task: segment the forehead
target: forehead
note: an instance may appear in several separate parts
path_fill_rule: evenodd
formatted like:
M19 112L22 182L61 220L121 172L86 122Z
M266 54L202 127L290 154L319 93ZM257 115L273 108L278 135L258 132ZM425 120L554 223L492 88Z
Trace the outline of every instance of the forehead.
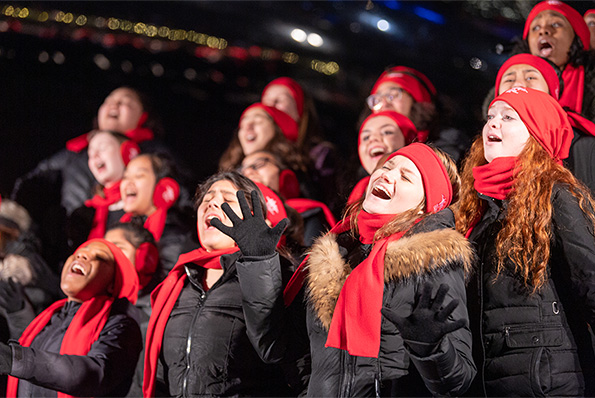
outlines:
M398 127L397 123L394 120L387 116L382 115L380 116L374 117L368 120L365 124L362 130L362 131L367 129L374 128L378 128L386 125L390 125Z
M293 98L293 96L291 90L287 87L283 85L277 84L276 84L267 88L265 92L264 91L263 96L272 97L282 96L286 95L292 98Z
M256 152L245 157L242 162L242 165L250 164L259 160L268 160L273 162L274 164L275 160L274 158L271 154L264 152Z
M107 98L130 98L138 102L140 102L140 98L138 94L133 90L128 88L118 88L113 91L109 94Z
M386 92L397 89L402 88L402 86L397 83L390 81L386 81L388 82L384 82L378 86L377 93Z
M148 155L139 155L131 160L128 165L126 169L146 169L149 171L153 172L151 161Z
M249 118L258 117L269 118L268 114L264 109L259 107L255 107L255 108L250 109L243 114L242 121L246 118L251 117Z
M114 258L112 253L108 246L104 243L100 242L92 242L78 250L84 250L100 254L106 255L109 259L113 261Z
M126 236L124 230L120 228L115 228L106 232L105 237L105 239L111 242L126 242L130 243L126 238Z
M219 180L214 183L208 188L207 193L212 193L224 191L225 192L231 192L235 193L238 189L231 181L225 179L223 180Z
M542 76L542 72L535 67L527 64L514 64L508 68L504 74L505 75L506 75L519 72L523 72L528 71L537 72L539 76Z
M561 18L565 21L567 21L566 17L565 17L560 13L556 11L552 10L545 10L541 12L533 19L532 24L539 20L541 20L551 18Z
M109 143L113 143L118 144L118 141L111 133L103 131L104 132L99 132L93 135L89 142L89 147L97 145Z
M411 172L416 175L421 176L421 174L419 170L415 164L412 160L405 156L400 155L396 155L387 161L384 165L394 170L398 170L405 169Z
M516 113L516 111L507 103L503 101L496 101L490 106L489 110L498 111L508 111L506 110L512 111Z

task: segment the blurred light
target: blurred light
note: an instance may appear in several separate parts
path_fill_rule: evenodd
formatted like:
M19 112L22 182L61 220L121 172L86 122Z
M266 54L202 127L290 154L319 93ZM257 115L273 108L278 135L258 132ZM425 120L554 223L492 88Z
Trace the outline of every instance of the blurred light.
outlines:
M39 14L38 19L39 22L45 22L49 19L49 15L48 13L44 11Z
M273 51L275 50L267 49L263 49L262 53L261 54L261 59L266 60L270 60L274 59L275 52Z
M309 35L308 33L307 39L308 43L314 47L319 47L323 45L323 40L321 36L315 33L310 33Z
M153 37L157 36L158 32L158 30L156 26L152 25L148 25L147 28L147 36L152 37Z
M29 15L29 10L26 8L22 8L24 9L21 9L18 15L19 18L23 18L23 19L28 17Z
M48 53L49 52L43 51L39 54L38 59L38 60L40 63L44 63L48 62L48 61L50 57Z
M87 17L84 15L79 15L75 21L75 22L78 26L82 26L86 24L87 22Z
M52 58L55 63L59 65L63 64L65 61L65 57L63 53L59 51L55 52Z
M111 64L108 58L106 57L102 54L96 54L93 59L95 63L99 68L103 70L107 70L110 68Z
M472 57L469 62L469 63L472 69L479 70L482 68L483 64L482 60L476 57Z
M388 30L390 26L387 20L382 19L378 21L377 26L378 30L382 31L384 32Z
M0 21L0 32L4 32L8 31L10 25L9 24L7 21Z
M14 11L14 7L12 6L6 6L3 11L4 15L9 16L11 16L12 15Z
M107 25L110 30L115 30L119 28L120 26L120 21L116 18L109 18L107 24Z
M134 26L134 32L137 34L144 34L146 30L146 25L143 23L136 23Z
M307 39L307 35L305 31L296 28L291 31L291 35L292 39L298 42L303 42Z
M58 11L54 19L55 19L56 22L62 22L64 18L65 15L64 12L60 11Z
M161 26L158 30L158 34L159 36L164 38L168 37L169 33L169 28L165 26Z
M151 40L149 44L149 48L153 51L156 52L158 52L162 51L163 47L163 45L162 41L158 40Z
M71 13L66 13L64 16L63 21L64 23L69 24L73 22L74 20L74 15Z
M445 23L445 17L440 14L431 10L421 7L418 6L413 9L414 13L418 16L429 21L437 24L444 25Z
M121 64L121 68L123 72L127 73L131 73L134 69L132 62L128 61L129 60L124 60Z
M290 52L284 52L282 56L283 61L290 64L294 64L298 62L299 58L299 57L296 53Z
M186 79L191 81L196 79L197 78L197 74L196 70L192 69L193 68L189 68L184 71L184 76Z
M134 24L130 21L126 20L121 20L120 27L121 30L127 32L133 29Z
M390 1L385 1L383 4L388 8L394 10L399 10L401 7L400 3L398 1L394 0L388 0Z
M163 76L164 72L165 72L163 67L161 64L157 63L156 63L151 66L151 71L155 77L159 77Z
M96 19L95 17L95 25L97 28L101 28L105 27L106 23L106 22L105 18L101 17L97 17Z
M213 48L217 48L219 45L219 39L213 36L209 36L207 39L206 43L208 47Z

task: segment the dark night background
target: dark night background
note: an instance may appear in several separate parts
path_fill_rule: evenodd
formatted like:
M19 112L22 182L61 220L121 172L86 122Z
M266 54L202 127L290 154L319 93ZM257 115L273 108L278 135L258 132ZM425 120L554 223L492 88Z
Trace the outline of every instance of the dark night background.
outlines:
M243 109L258 100L262 88L273 78L284 75L295 78L314 99L327 139L335 143L348 159L356 148L357 119L373 83L386 66L399 64L417 68L431 79L439 91L450 98L456 112L455 123L471 137L480 129L481 103L506 55L498 52L509 47L512 39L521 34L524 20L535 1L477 1L256 1L114 2L110 1L48 2L0 2L0 195L9 195L16 178L33 168L40 161L64 147L66 140L91 130L98 107L109 92L120 85L129 84L140 87L151 96L164 128L164 141L192 173L193 185L215 171L218 159L226 147ZM288 33L295 27L321 35L325 43L318 48L292 40ZM139 22L159 28L168 27L171 36L140 29L136 34L131 26ZM210 44L220 49L190 41L199 33L212 37ZM581 13L595 6L595 2L570 2ZM380 18L389 21L390 29L382 33L375 25ZM184 39L174 32L196 32ZM336 62L340 69L335 72L330 62ZM132 22L125 30L124 21Z

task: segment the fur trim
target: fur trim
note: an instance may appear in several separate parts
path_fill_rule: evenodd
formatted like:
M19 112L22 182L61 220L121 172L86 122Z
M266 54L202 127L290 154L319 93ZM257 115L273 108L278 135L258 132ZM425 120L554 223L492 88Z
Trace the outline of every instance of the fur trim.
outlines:
M418 233L411 236L406 236L388 245L385 257L385 282L402 282L412 280L419 277L432 275L441 272L462 268L466 276L470 274L475 256L470 243L459 233L450 229L442 229L428 232ZM335 234L328 234L317 239L310 252L307 266L308 270L307 293L308 301L317 315L325 329L329 329L334 311L340 292L347 277L352 270L351 266L344 260L340 253Z

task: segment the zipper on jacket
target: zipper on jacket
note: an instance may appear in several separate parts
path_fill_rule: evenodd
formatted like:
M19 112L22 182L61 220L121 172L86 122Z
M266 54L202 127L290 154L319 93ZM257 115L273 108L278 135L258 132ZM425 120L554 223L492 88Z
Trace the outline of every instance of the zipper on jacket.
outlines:
M187 384L188 380L188 376L190 369L191 364L190 361L191 357L190 355L191 351L192 337L192 331L195 323L199 315L202 310L205 299L207 293L201 290L200 301L199 305L200 305L199 309L195 312L193 316L192 321L188 330L187 338L186 351L186 368L184 374L182 389L183 395L184 397L188 397Z
M382 390L382 371L381 369L380 358L376 359L377 371L375 374L375 378L374 382L375 392L376 397L379 398L383 395L381 394Z
M343 371L341 384L341 388L339 396L342 397L350 397L353 382L354 372L354 357L348 354L346 350L341 350L341 362L343 365Z

